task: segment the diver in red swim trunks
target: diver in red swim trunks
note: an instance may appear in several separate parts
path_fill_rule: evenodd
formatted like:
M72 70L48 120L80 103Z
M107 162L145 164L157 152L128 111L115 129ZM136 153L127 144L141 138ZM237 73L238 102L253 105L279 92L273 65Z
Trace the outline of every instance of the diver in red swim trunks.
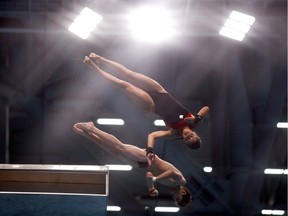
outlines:
M192 129L196 127L209 112L209 107L205 106L195 115L192 114L171 95L156 81L142 74L129 70L124 66L116 62L109 60L92 52L89 56L85 56L84 62L91 66L93 70L106 79L110 81L119 88L132 99L133 102L143 110L149 112L153 112L161 117L169 128L169 130L162 130L153 132L148 135L147 147L149 151L149 156L153 155L153 149L155 141L157 138L169 136L175 136L179 138L183 138L189 148L196 149L201 146L201 139ZM114 76L99 68L97 64L92 59L99 63L105 64L127 80L127 82Z
M186 184L186 180L182 174L176 167L169 163L161 159L155 154L155 158L149 166L145 166L146 170L146 180L148 188L149 195L152 197L158 197L158 190L155 188L154 183L157 182L167 187L177 206L184 207L189 204L192 200L191 194L188 189L184 185ZM137 167L141 164L147 164L146 152L145 149L141 149L136 146L123 143L114 136L103 131L95 127L92 122L81 122L75 124L73 128L75 132L91 140L101 148L121 159L126 163Z

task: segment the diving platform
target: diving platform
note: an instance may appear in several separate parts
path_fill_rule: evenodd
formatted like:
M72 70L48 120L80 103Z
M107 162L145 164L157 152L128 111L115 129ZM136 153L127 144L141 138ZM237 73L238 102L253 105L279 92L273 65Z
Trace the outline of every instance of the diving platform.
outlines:
M106 216L109 179L109 171L107 166L79 165L55 165L9 164L0 164L0 216L24 215L37 216L56 216L60 215L83 216Z

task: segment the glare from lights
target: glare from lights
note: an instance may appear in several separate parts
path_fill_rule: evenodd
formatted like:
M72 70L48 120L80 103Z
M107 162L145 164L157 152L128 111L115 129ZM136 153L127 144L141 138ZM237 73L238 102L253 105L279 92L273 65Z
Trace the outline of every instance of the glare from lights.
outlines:
M267 168L269 169L265 169L264 172L266 174L277 174L275 175L279 174L277 175L282 174L286 174L287 176L287 169L273 169Z
M204 172L212 172L212 167L205 167L203 168Z
M130 26L131 31L132 31L134 36L139 39L143 41L152 42L157 42L163 40L169 39L174 35L173 22L171 18L169 13L164 8L158 7L147 7L149 6L137 9L129 14Z
M155 207L155 212L178 212L179 210L179 208L177 207Z
M277 128L288 128L288 123L286 122L278 122L277 124Z
M118 206L107 206L107 211L121 211L121 208Z
M92 33L88 31L80 25L76 24L77 23L73 23L69 26L68 30L73 33L77 35L78 36L83 39L87 39L90 35Z
M235 40L242 41L245 37L246 35L249 31L251 27L255 20L255 17L245 14L236 11L232 11L229 17L219 32L220 35L231 38Z
M234 20L236 20L240 22L245 23L251 26L254 22L255 21L255 17L239 12L235 11L232 11L229 17Z
M262 215L284 215L285 213L285 211L281 210L266 210L264 209L261 211Z
M128 171L132 170L132 166L128 165L116 165L108 164L105 166L108 166L109 170L118 171Z
M68 30L83 39L87 39L90 35L95 29L98 23L103 19L102 16L96 13L90 9L86 7L81 11L81 12L75 19L73 23L69 26Z
M241 41L244 39L245 35L245 33L239 32L237 32L228 28L224 27L222 27L219 33L220 35L228 37L236 40Z
M166 126L165 122L163 120L157 119L159 120L155 120L154 123L155 126Z
M229 19L225 22L224 26L231 29L236 29L244 33L247 33L249 30L250 29L250 25L244 23L238 22L234 20L230 19Z
M123 119L109 118L101 118L97 119L97 124L102 125L124 125L125 123Z

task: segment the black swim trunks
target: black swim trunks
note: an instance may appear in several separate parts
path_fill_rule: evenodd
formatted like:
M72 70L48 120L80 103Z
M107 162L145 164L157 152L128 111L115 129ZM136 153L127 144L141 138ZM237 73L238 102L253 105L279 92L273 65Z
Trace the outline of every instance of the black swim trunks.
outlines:
M148 163L147 162L143 162L137 161L139 169L140 168L147 168L148 167Z

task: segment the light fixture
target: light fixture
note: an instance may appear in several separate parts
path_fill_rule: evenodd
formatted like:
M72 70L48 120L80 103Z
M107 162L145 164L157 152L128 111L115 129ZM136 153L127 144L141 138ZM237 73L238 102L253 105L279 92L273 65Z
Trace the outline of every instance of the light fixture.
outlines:
M101 118L97 119L97 124L104 125L124 125L125 123L123 119L113 118Z
M220 35L234 39L240 41L242 41L250 29L255 20L255 17L239 12L235 11L232 11L225 23L224 25L219 32Z
M268 168L264 170L264 173L267 174L279 174L277 175L282 174L286 174L287 176L287 169L274 169Z
M97 24L102 20L102 16L98 14L92 10L87 7L85 7L75 19L73 23L67 29L81 38L83 39L87 39L91 33L92 32L93 32L96 27Z
M108 166L109 170L120 171L128 171L132 170L132 166L128 165L118 165L108 164L105 166Z
M285 211L281 210L270 210L264 209L261 211L262 215L284 215L285 213Z
M168 11L161 7L157 6L146 6L137 9L130 13L128 17L130 21L130 28L134 36L139 39L143 41L152 42L157 42L171 38L174 34L173 23L172 19Z
M288 128L288 123L286 122L278 122L277 124L277 128Z
M212 172L212 167L205 167L203 168L204 172Z
M154 123L155 126L166 126L165 122L163 120L157 119L159 120L155 120Z
M121 211L121 207L117 206L107 206L107 211Z
M233 20L234 20L247 24L251 26L254 22L255 21L255 17L239 12L236 11L232 11L229 17Z
M154 211L157 212L178 212L179 211L179 207L155 207Z

